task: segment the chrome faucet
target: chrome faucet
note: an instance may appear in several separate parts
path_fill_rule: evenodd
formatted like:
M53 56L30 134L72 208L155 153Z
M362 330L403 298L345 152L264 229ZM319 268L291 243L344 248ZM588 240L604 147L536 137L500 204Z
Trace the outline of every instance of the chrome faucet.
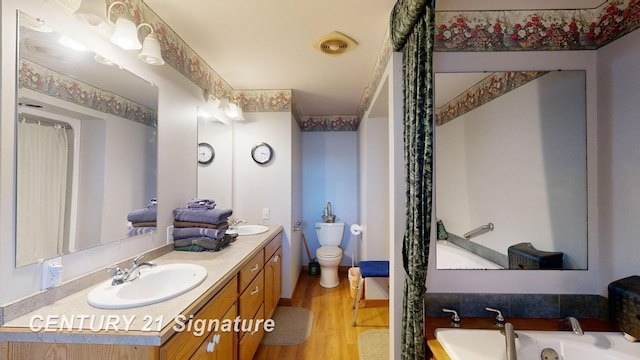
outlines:
M461 319L456 310L451 309L442 307L442 311L446 313L451 313L451 325L455 327L460 327L461 325L460 326Z
M583 336L583 331L579 322L575 317L570 316L563 319L562 320L562 321L567 322L570 326L573 333L579 336Z
M153 267L157 265L152 262L145 262L138 264L138 261L144 257L144 254L138 256L132 261L131 268L122 270L118 265L114 265L110 266L105 270L110 271L114 271L111 285L114 286L122 284L137 279L140 275L139 271L141 267L146 266Z
M506 360L517 360L516 345L515 343L516 335L513 324L509 322L504 324L505 337L506 351Z
M244 220L230 220L229 223L229 228L230 230L234 230L237 229L238 225L245 223L247 222Z
M505 320L500 310L493 308L489 307L485 307L485 310L496 313L498 315L496 315L494 320L494 324L499 327L504 327L505 325Z

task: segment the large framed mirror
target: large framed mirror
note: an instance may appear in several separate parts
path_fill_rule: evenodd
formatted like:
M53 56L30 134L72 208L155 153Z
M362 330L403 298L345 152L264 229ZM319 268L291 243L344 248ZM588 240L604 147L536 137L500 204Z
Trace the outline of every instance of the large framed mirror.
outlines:
M435 266L439 269L587 269L587 188L586 71L507 71L487 73L435 73L435 95L437 118L434 132L435 180L435 207L438 229Z
M158 88L105 58L86 49L83 45L73 41L72 34L63 34L48 27L43 21L18 11L18 67L16 151L16 266L21 266L70 253L112 241L155 231L155 218L145 223L127 220L133 211L145 209L154 210L157 193L157 130Z

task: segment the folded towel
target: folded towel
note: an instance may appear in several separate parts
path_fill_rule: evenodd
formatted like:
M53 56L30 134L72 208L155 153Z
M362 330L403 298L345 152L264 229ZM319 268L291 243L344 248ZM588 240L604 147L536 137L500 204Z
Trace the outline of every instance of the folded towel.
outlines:
M193 199L187 203L187 207L190 209L206 210L215 208L216 204L215 201L208 199L203 199L195 198L197 199Z
M236 240L236 237L231 236L227 235L220 240L213 240L202 238L197 238L186 240L179 240L174 242L174 249L178 251L190 251L194 252L209 251L218 251L222 249L228 245Z
M156 227L157 223L154 221L150 221L148 222L133 222L131 223L132 227Z
M144 208L136 210L127 215L127 220L133 223L136 222L155 222L157 215L157 209Z
M233 211L230 209L216 209L198 210L194 210L184 207L180 207L173 210L173 215L175 220L181 221L194 222L198 222L212 224L218 224L227 220L232 215Z
M174 228L173 232L173 236L174 240L178 240L182 239L198 237L204 237L218 240L224 237L225 233L229 226L223 226L215 229L198 227L190 227Z
M135 227L131 229L130 229L127 234L127 237L130 237L147 233L151 232L156 230L156 227Z
M189 222L173 220L175 221L173 223L175 228L183 228L194 227L207 228L216 229L220 227L227 226L228 226L228 222L226 221L217 224L213 224L194 222Z

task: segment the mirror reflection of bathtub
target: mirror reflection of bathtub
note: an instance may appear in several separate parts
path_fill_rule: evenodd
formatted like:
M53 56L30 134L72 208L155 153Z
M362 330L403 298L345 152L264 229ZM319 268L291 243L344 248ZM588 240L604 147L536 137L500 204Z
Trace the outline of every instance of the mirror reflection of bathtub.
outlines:
M437 258L436 263L438 269L503 269L506 267L491 261L472 252L456 245L446 240L438 240L436 243L436 254Z

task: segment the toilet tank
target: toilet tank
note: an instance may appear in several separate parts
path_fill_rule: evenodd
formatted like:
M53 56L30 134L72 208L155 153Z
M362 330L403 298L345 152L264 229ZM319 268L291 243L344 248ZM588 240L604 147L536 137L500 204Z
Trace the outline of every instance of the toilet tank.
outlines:
M339 246L342 240L345 224L344 222L336 222L332 223L320 222L315 222L315 228L319 243L322 246Z

